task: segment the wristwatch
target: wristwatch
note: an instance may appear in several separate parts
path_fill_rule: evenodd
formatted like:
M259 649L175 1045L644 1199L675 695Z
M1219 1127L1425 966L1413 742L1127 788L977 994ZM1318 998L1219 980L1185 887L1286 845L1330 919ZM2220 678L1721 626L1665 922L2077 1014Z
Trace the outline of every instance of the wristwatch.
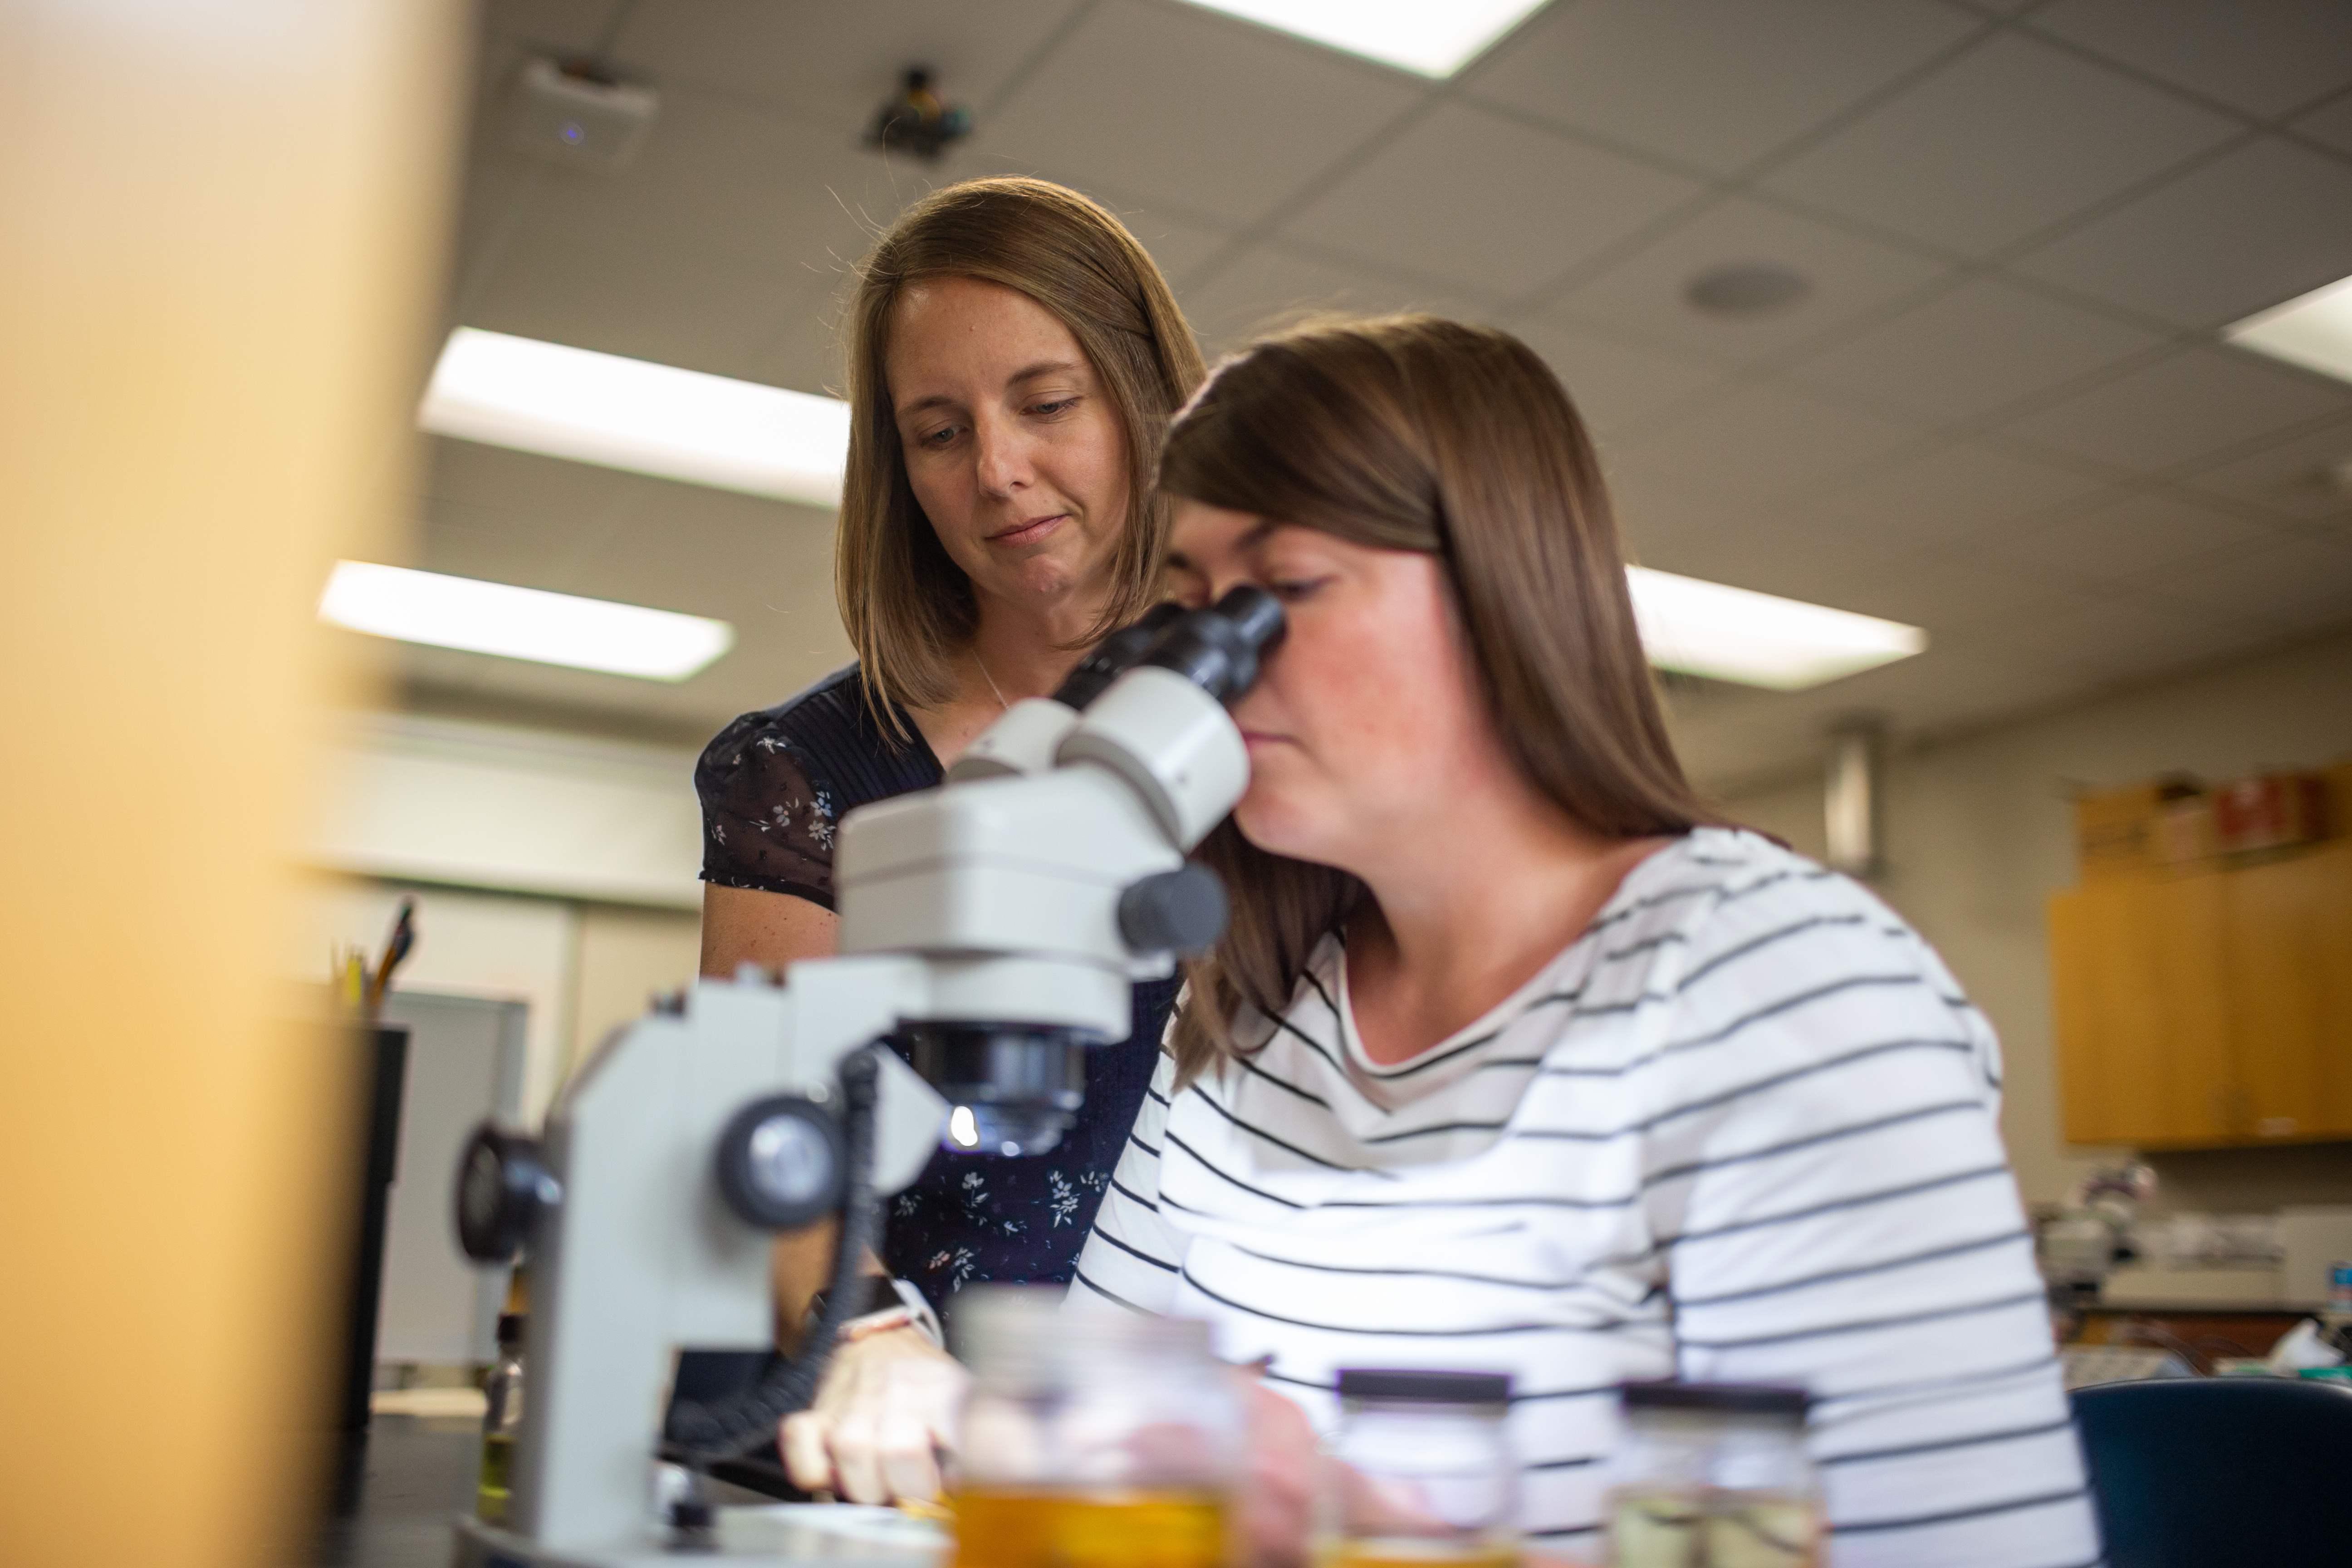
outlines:
M944 1347L944 1336L933 1310L918 1288L907 1281L878 1274L863 1277L858 1289L865 1292L858 1312L845 1322L839 1334L845 1343L902 1326L913 1326L937 1346ZM813 1296L803 1323L804 1332L822 1318L827 1303L827 1293L821 1289Z

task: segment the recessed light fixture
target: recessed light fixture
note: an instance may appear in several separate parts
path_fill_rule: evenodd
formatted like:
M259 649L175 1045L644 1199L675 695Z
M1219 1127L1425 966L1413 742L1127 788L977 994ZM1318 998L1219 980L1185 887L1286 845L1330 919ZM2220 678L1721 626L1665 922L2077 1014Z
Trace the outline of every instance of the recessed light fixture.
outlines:
M1627 568L1629 584L1646 653L1652 663L1665 669L1779 690L1799 690L1918 654L1927 646L1927 634L1919 627L1813 604L1634 566Z
M1812 291L1808 279L1790 268L1770 262L1745 262L1722 265L1699 273L1685 286L1685 298L1693 307L1707 314L1727 317L1754 317L1776 313L1800 302Z
M2232 343L2342 380L2352 381L2352 277L2347 277L2223 328L2222 337Z
M1546 0L1191 0L1193 4L1411 72L1435 79L1449 78L1544 4Z
M707 667L732 647L735 630L726 622L646 607L379 564L345 561L337 563L319 604L320 618L352 630L397 640L663 681L682 681Z
M432 433L811 505L832 507L839 502L849 431L848 405L837 399L464 326L450 333L419 409L419 426Z

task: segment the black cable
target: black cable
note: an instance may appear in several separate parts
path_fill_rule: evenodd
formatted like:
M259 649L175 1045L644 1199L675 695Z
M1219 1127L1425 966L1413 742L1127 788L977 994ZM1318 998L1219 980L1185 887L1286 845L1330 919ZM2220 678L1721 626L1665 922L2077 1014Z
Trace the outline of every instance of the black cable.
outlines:
M866 1257L878 1249L882 1217L873 1179L879 1068L872 1045L845 1055L839 1067L847 1159L842 1221L831 1285L822 1310L792 1360L772 1362L754 1388L717 1401L678 1401L668 1418L665 1456L699 1468L736 1458L775 1437L782 1418L811 1405L842 1326L864 1310L864 1297L856 1288Z

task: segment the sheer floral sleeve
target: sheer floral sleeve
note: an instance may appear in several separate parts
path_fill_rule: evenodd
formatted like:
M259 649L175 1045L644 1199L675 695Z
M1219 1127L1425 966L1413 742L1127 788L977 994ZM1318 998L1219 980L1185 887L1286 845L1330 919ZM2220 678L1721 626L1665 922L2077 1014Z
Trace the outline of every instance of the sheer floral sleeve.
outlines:
M833 909L833 850L837 811L834 790L803 749L782 733L775 714L749 713L728 726L706 748L695 770L695 784L701 808L704 842L702 879L712 884L791 895Z

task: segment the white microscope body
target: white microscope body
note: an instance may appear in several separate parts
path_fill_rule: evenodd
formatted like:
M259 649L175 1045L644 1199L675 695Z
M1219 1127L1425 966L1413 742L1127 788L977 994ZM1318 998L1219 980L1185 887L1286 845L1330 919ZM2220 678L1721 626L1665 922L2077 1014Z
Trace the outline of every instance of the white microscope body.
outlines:
M974 1111L972 1142L992 1153L1049 1149L1078 1102L1083 1049L1129 1034L1131 982L1171 973L1176 952L1205 947L1223 923L1223 890L1184 856L1231 808L1247 784L1247 752L1223 704L1255 680L1259 650L1281 634L1280 612L1263 593L1241 588L1221 604L1130 635L1126 656L1153 658L1119 673L1093 659L1094 700L1023 700L982 735L940 788L875 804L842 822L835 858L841 956L793 964L780 984L749 966L733 981L708 981L607 1039L552 1107L540 1144L484 1130L459 1174L458 1226L474 1256L492 1261L530 1247L532 1298L527 1333L528 1394L504 1529L461 1521L456 1561L464 1568L637 1564L672 1558L677 1543L652 1511L650 1475L675 1356L680 1348L761 1349L774 1342L769 1260L773 1234L823 1218L843 1205L845 1062L858 1054L877 1063L866 1162L874 1194L895 1193L915 1181L938 1146L950 1105L927 1076ZM891 1052L865 1047L892 1038L911 1042L921 1076Z

